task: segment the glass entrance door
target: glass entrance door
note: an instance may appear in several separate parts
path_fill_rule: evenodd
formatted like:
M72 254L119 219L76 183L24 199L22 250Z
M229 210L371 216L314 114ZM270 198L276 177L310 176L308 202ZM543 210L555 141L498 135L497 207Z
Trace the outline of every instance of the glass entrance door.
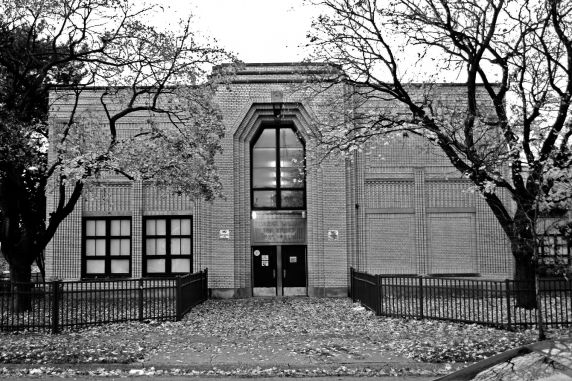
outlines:
M293 245L291 246L282 246L281 254L282 270L282 277L283 295L307 295L306 284L306 246L298 245Z
M306 245L285 245L283 246L252 246L252 253L253 289L253 296L270 296L307 295L306 280Z

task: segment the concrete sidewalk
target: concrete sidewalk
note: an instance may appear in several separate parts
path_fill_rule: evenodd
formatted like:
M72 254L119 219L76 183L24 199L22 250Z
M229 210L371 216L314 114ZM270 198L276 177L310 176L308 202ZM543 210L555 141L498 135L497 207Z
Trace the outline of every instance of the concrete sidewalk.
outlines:
M431 379L463 367L464 365L458 365L421 363L387 352L368 349L359 352L336 344L333 337L329 349L317 354L309 344L306 351L301 353L290 349L280 338L268 337L257 344L248 339L235 338L230 341L216 341L208 337L193 337L193 343L187 347L178 351L166 350L159 350L149 356L140 365L146 369L181 369L206 373L214 369L223 376L226 371L237 375L270 376L394 376L413 376ZM304 337L288 337L291 341L304 342Z

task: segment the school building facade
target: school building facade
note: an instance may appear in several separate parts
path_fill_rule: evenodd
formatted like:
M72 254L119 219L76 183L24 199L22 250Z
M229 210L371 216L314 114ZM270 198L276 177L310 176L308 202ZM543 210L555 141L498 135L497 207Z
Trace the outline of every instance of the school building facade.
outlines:
M217 162L225 196L211 203L166 193L144 183L112 177L100 181L100 186L89 187L73 212L63 223L46 250L46 278L77 279L97 277L120 277L131 278L177 274L209 268L209 286L214 296L235 297L286 295L337 296L348 295L349 267L376 274L451 274L491 277L505 277L511 275L513 266L509 243L487 205L438 150L419 138L407 137L393 139L390 144L369 147L349 158L335 155L322 159L323 150L317 143L319 121L331 116L326 105L343 98L348 90L345 84L330 84L317 94L305 88L307 76L321 75L323 65L275 64L246 64L216 95L226 130ZM83 92L79 108L98 113L98 89ZM434 85L444 102L459 98L461 88L454 85ZM63 97L52 102L50 118L64 117L70 106ZM138 129L143 117L132 116L117 127L121 130ZM48 194L48 209L55 199Z

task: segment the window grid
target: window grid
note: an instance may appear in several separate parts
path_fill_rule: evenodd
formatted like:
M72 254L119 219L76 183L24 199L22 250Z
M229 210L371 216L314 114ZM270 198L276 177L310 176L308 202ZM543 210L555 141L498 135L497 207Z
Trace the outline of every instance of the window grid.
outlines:
M566 238L561 235L544 235L540 237L540 256L543 264L549 266L562 266L567 267L572 264L572 247Z
M83 219L82 277L125 277L131 276L132 267L131 264L131 249L132 245L131 228L131 217L94 217Z
M150 216L144 218L143 253L143 272L146 276L150 275L154 276L180 274L191 272L193 267L192 258L192 216ZM183 271L177 271L177 269L183 269Z
M282 125L276 124L269 126L264 126L255 137L251 146L251 205L253 210L272 210L276 209L295 210L306 209L305 145L293 125ZM265 169L275 175L275 181L273 186L260 186L259 181L260 171ZM254 157L268 150L272 150L272 154L265 153L264 155L273 159L273 166L266 167L256 166ZM302 151L302 157L300 166L293 165L284 159L288 152L298 150ZM301 179L293 179L291 183L301 182L301 184L292 186L282 185L289 180L282 179L295 172L300 171ZM300 147L290 146L284 141L288 140L285 134L280 133L292 131L296 143L300 144ZM259 146L262 140L269 140L263 134L268 131L273 131L273 137L274 141L272 146L265 146L266 141ZM257 201L257 196L261 196L265 194L271 198L274 197L274 205L271 203L265 205L263 201ZM301 200L297 201L296 196L301 194Z

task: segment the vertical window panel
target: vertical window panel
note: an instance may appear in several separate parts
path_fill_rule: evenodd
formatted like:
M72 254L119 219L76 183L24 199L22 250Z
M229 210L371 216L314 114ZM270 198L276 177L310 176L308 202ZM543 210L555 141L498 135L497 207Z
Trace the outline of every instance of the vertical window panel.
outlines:
M89 256L95 256L96 250L96 241L92 239L87 239L86 242L86 255Z
M164 238L160 238L156 239L156 254L159 255L166 255L167 253L167 244L166 246L167 240Z
M131 234L131 221L129 220L121 220L121 235L124 236L130 236Z
M122 239L121 242L120 255L125 256L129 256L131 252L130 245L130 240L128 239Z
M121 221L119 220L114 220L110 221L110 235L113 236L120 236L121 234Z
M252 209L299 209L305 207L305 145L293 127L283 127L275 126L263 128L253 144L251 151ZM275 138L278 132L278 139ZM301 190L295 192L291 192L295 190Z
M148 220L147 219L145 227L147 236L148 235L156 235L156 233L155 220Z
M280 143L281 147L290 148L295 148L302 147L302 144L293 129L289 128L284 128L280 129Z
M179 219L172 219L171 222L171 235L180 235L181 233L181 220Z
M105 225L106 227L106 221L104 220L96 220L95 223L95 234L93 235L100 236L105 236L106 234L106 230Z
M87 220L86 223L86 236L95 236L96 230L96 221L91 220Z
M257 140L255 146L255 148L271 148L275 147L276 143L276 133L275 129L273 129L267 128L269 129L264 129Z
M171 241L171 255L180 255L181 253L181 239L179 238L172 238Z
M118 239L111 239L110 242L110 255L115 256L120 255L121 253L121 247L120 240Z
M154 239L146 239L146 254L149 255L156 255L156 240Z
M105 256L106 254L106 250L105 239L98 239L96 240L95 241L95 253L92 255L101 256Z
M163 220L156 220L156 235L165 235L166 233L166 220L162 219Z
M181 222L181 234L184 235L191 235L191 220L189 219L182 219Z
M191 239L189 238L182 238L181 241L180 249L180 253L183 255L191 255Z

